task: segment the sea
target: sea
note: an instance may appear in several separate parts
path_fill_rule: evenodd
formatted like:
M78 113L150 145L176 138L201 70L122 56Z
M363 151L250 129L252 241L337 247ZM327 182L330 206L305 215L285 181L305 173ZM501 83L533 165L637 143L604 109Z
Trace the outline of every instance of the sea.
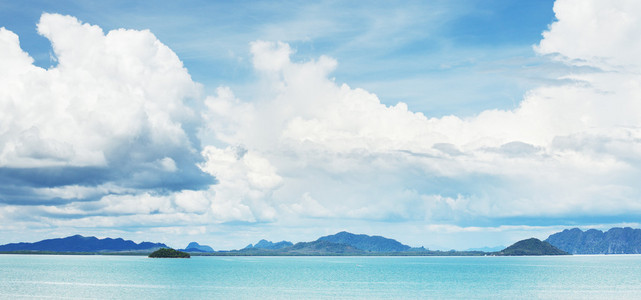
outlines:
M518 257L211 257L198 256L187 259L155 259L139 256L85 255L0 255L0 299L641 299L641 255L613 255Z

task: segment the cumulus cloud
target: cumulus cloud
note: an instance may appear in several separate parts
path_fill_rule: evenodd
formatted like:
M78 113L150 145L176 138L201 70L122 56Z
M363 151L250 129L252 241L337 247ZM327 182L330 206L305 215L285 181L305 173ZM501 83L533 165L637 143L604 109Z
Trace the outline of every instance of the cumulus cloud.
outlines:
M641 26L638 14L641 9L641 3L631 0L611 1L607 2L595 1L564 0L555 2L554 11L558 21L551 24L549 30L543 33L543 39L536 48L539 52L547 54L558 54L560 58L572 64L583 65L600 68L607 70L624 70L631 71L638 68L641 62L637 53L641 46L641 41L633 37L640 35Z
M18 37L4 28L0 29L0 40L3 50L0 60L0 170L0 200L7 210L14 207L15 221L31 219L39 226L107 227L190 226L231 221L260 222L274 220L276 212L269 202L269 196L283 181L271 164L257 153L238 147L217 148L213 146L201 147L201 138L214 123L230 128L216 132L218 140L225 140L222 135L235 133L233 118L240 122L244 105L220 106L221 101L205 100L208 109L227 118L209 118L213 113L201 115L187 102L202 101L200 86L193 81L174 52L162 43L149 31L119 29L104 33L100 27L83 23L73 17L43 13L37 31L50 40L57 62L56 66L46 69L35 66L29 55L20 49ZM229 101L231 91L222 88L217 96Z
M45 13L37 25L38 32L50 41L58 63L55 67L45 69L35 66L29 55L20 49L18 36L4 28L0 29L0 42L3 50L0 57L0 165L1 189L22 188L23 204L27 204L30 197L36 204L54 196L30 191L22 187L50 188L79 185L90 186L112 183L116 186L141 189L175 190L204 187L213 180L196 166L201 161L199 141L196 136L201 117L185 102L199 97L200 87L193 81L177 56L150 32L120 29L105 33L97 26L83 23L72 17ZM2 202L16 202L13 196L3 192Z
M220 183L210 188L213 195L212 212L217 221L246 221L250 222L265 221L273 221L276 216L276 211L270 201L272 192L281 185L282 179L277 173L274 166L267 160L258 154L239 147L229 147L222 149L211 146L207 146L203 151L206 161L201 167L205 171L219 179Z

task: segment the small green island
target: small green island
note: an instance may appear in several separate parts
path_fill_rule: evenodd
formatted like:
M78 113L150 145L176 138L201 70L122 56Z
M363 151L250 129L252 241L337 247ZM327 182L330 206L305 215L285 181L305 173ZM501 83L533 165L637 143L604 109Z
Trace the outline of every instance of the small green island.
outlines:
M188 253L169 248L161 248L151 253L148 257L151 258L190 258L190 254Z

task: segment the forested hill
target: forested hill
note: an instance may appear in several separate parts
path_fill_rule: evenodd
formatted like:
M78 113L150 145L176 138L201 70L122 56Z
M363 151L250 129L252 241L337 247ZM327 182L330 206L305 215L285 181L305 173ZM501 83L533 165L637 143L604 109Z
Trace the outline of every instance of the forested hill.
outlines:
M332 235L324 236L318 239L318 241L325 241L340 244L344 244L368 252L401 252L410 250L411 247L403 244L393 239L386 238L381 236L371 236L363 234L354 234L345 231Z
M553 246L546 242L534 238L519 241L503 250L496 253L494 255L505 256L528 256L551 255L567 255L570 254Z

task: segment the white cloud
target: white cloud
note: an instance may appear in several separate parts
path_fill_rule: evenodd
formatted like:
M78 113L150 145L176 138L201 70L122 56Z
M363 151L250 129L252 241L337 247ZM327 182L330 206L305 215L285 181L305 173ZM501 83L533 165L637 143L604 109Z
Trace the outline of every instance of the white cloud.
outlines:
M607 70L623 70L632 71L641 65L641 61L638 55L638 51L641 47L641 41L633 37L641 35L641 21L638 14L641 10L641 3L633 0L600 1L562 0L555 2L554 11L558 21L551 24L550 29L543 33L543 39L536 50L544 54L559 54L564 59L573 64L593 66Z
M264 158L255 152L237 147L229 147L222 149L207 145L203 151L203 155L207 161L200 166L204 171L216 177L220 182L210 187L210 191L213 197L212 202L212 212L216 220L225 221L247 221L251 222L262 221L272 221L276 216L276 212L271 202L271 194L282 183L282 178L276 173L276 169Z
M197 130L202 119L187 102L200 97L201 86L193 81L176 54L148 31L118 29L104 33L100 27L83 23L72 17L45 13L38 24L38 32L51 42L58 65L45 69L35 66L31 57L20 49L18 37L3 27L0 31L0 122L0 202L27 205L58 205L59 213L79 215L96 214L88 205L78 205L76 201L98 201L106 214L139 214L168 210L166 198L152 196L174 190L206 188L214 180L196 166L201 160ZM185 211L201 211L198 207L187 205ZM83 213L76 210L88 209Z
M157 162L161 170L169 172L174 172L178 169L177 168L175 161L169 157L164 157L166 158L159 159Z
M251 50L254 54L253 59L253 64L256 70L271 72L280 70L290 63L290 56L293 52L289 46L289 45L281 42L275 43L261 41L251 42ZM261 55L266 54L268 55Z
M209 211L211 203L210 195L206 193L201 191L184 190L174 195L175 200L174 201L177 206L182 210L186 212L203 214Z
M300 216L307 217L330 217L330 218L334 216L331 211L330 211L313 198L311 197L309 193L304 193L300 199L294 203L288 206L286 205L282 205L281 208L288 212L292 212Z
M205 128L200 132L202 141L209 140L216 140L232 144L238 139L237 136L241 128L247 124L253 123L254 111L254 106L248 103L245 103L236 98L230 88L226 87L219 87L216 91L216 95L207 97L205 103L207 110L202 114L205 121Z
M17 35L3 27L0 30L0 47L3 51L4 55L0 56L0 75L3 79L11 75L19 75L29 71L29 66L33 63L33 59L19 47L19 39Z
M261 72L264 90L261 100L251 103L236 99L225 101L225 112L242 111L243 122L235 123L234 132L223 136L226 143L246 146L250 150L261 152L284 174L283 185L277 194L284 198L296 199L302 194L308 195L335 216L382 219L399 217L432 219L450 215L453 220L477 216L488 217L606 215L641 212L641 206L634 199L641 195L632 180L639 174L640 123L641 103L637 99L641 92L638 75L619 68L617 74L597 73L570 76L576 83L538 88L528 92L515 110L488 110L466 119L450 116L434 118L410 111L404 103L386 107L375 95L364 90L335 83L328 75L338 64L328 57L300 63L290 61L291 47L282 43L257 42L252 44L255 68ZM627 39L612 37L607 47L575 54L573 45L599 44L601 33L620 30L630 33L640 29L636 21L610 22L611 16L634 15L617 4L607 10L591 8L590 4L583 4L591 14L567 12L572 5L560 0L556 10L559 21L552 25L537 49L542 53L558 52L575 63L606 69L605 64L613 68L635 62L637 56L627 55L641 49ZM306 180L322 183L348 181L352 184L329 193L311 183L292 178L306 172L315 173ZM420 185L421 178L427 182L436 178L447 178L452 186ZM381 178L396 176L403 178L392 182L365 176L369 172L377 172ZM590 21L600 26L597 32L585 31L581 24ZM413 204L425 207L424 214L410 213ZM444 190L455 189L468 186L452 196L442 195ZM361 197L355 196L364 185L372 187ZM419 191L413 196L401 196L406 189ZM323 176L340 178L326 181ZM476 185L469 180L485 181ZM616 49L627 48L622 54ZM420 179L410 179L408 173ZM218 124L210 128L216 132Z
M73 17L44 13L38 25L38 32L50 40L59 65L46 70L32 65L33 60L20 50L17 37L6 29L0 30L3 51L1 56L0 89L0 166L11 167L88 166L110 166L128 160L143 162L163 159L163 155L187 155L195 150L185 129L191 123L197 122L198 116L185 104L185 100L198 96L199 88L191 79L178 57L167 47L158 41L151 32L119 29L104 34L99 27L81 23Z

